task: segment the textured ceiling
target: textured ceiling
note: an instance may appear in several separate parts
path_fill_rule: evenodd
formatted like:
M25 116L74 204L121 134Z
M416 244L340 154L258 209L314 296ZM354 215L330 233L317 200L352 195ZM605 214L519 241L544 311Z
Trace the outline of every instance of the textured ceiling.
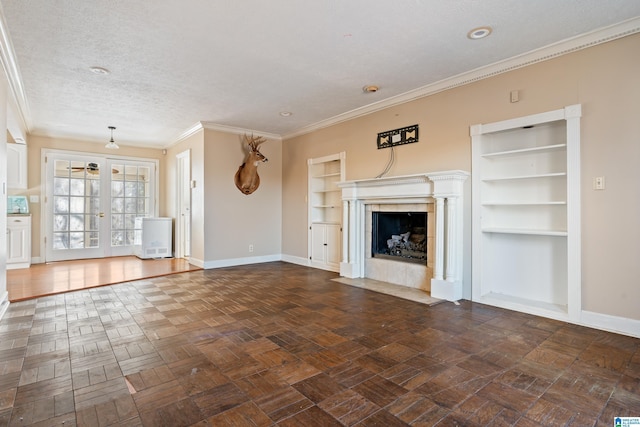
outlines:
M417 0L409 1L373 0L157 0L0 0L4 22L21 78L26 101L22 108L30 133L105 141L109 138L108 125L116 126L115 139L122 144L168 146L198 122L285 136L428 85L598 29L640 16L640 0L544 0L528 1L486 0ZM468 30L485 24L493 27L492 36L475 42L466 37ZM361 87L372 83L381 87L377 93L364 94ZM96 65L110 70L108 75L96 75L89 70ZM280 117L282 111L292 112L291 117Z

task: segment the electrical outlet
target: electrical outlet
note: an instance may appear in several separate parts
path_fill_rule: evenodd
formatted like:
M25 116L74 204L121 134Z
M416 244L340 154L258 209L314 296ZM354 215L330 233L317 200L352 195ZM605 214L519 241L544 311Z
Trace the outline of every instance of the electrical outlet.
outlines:
M605 188L605 177L603 176L599 176L601 177L594 177L593 182L593 189L596 190L604 190Z
M251 244L249 246L249 252L253 252L254 250L254 246L255 245Z

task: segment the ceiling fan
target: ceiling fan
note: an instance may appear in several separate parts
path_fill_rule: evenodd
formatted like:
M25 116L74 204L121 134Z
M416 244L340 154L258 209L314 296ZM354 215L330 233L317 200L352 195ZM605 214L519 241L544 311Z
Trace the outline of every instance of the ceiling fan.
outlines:
M96 163L88 163L86 167L85 166L73 167L69 167L67 168L71 170L71 172L81 172L86 171L88 174L97 175L99 174L99 165ZM116 174L120 172L116 169L112 169L112 174Z

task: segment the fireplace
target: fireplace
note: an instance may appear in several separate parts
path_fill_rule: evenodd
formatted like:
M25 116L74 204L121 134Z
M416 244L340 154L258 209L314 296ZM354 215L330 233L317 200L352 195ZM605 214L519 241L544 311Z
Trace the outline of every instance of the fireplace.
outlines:
M342 260L340 264L340 275L349 278L366 278L429 291L432 297L454 301L463 298L463 217L464 183L470 175L465 171L454 170L413 175L344 181L337 185L342 189L343 211ZM420 213L424 215L426 224L426 259L416 263L399 262L378 256L372 256L374 246L372 242L373 218L375 212L400 213ZM376 237L383 240L401 240L407 231L391 231L391 237Z
M426 265L427 257L427 212L383 212L377 211L372 213L371 257L374 257Z
M393 284L429 291L433 272L433 263L435 227L434 221L435 217L433 200L425 200L425 203L409 203L396 199L392 199L381 203L368 203L364 205L364 218L363 277ZM410 244L411 235L406 235L411 232L404 229L413 226L416 238L423 239L417 234L424 234L424 249L419 256L425 259L416 258L410 259L401 254L407 255L406 249L415 246ZM371 249L375 246L374 240L376 225L376 217L379 226L382 217L384 238L377 238L382 241L383 250L391 244L397 253L393 255L389 254L374 254ZM424 219L425 223L416 221L413 225L415 218Z

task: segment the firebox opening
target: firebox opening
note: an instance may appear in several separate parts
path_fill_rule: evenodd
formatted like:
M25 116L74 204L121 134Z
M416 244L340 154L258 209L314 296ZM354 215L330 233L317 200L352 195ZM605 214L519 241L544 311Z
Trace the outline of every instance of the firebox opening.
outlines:
M415 263L426 264L427 256L427 212L372 212L372 257L383 258Z

